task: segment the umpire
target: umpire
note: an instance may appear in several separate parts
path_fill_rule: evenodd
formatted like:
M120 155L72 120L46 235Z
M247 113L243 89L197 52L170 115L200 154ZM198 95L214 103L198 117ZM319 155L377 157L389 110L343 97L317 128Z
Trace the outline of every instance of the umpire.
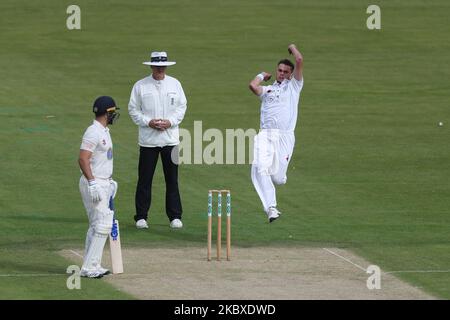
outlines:
M129 114L134 123L139 127L139 141L140 151L138 171L138 180L135 197L136 214L134 218L137 229L148 228L147 220L152 198L152 182L159 155L161 156L166 186L166 195L165 199L166 213L170 221L170 227L177 229L182 228L182 208L178 184L178 165L172 161L172 150L180 143L178 127L184 117L187 106L187 101L180 82L174 78L166 75L167 66L175 65L175 62L168 61L167 52L151 52L151 61L142 63L151 66L152 74L136 82L132 90L128 107Z

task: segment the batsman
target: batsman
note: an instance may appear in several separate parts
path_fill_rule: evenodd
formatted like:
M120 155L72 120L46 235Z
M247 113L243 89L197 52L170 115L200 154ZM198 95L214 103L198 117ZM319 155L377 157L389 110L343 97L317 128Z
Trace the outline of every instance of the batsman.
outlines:
M95 100L93 107L95 118L92 125L88 127L83 136L79 156L79 164L82 174L79 183L79 188L84 206L86 210L89 222L85 245L85 251L80 276L91 278L100 278L105 275L111 272L101 266L102 256L106 240L112 229L113 217L114 212L109 208L110 198L114 198L117 191L117 183L112 179L113 169L113 146L108 126L114 123L119 117L118 108L112 98L108 96L101 96Z

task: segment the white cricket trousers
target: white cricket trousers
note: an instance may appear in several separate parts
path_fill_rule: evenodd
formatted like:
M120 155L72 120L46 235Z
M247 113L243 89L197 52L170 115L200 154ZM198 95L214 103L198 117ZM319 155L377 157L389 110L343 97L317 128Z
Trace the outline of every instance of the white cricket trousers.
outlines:
M86 237L84 258L82 269L92 270L96 269L101 263L104 246L112 227L113 213L109 208L109 201L114 189L114 187L110 179L95 179L100 188L101 201L95 203L93 202L89 193L88 182L84 175L80 177L79 187L82 199L89 221L89 226Z
M251 176L253 184L262 202L264 210L267 212L270 207L277 206L275 185L285 184L287 180L287 173L288 165L291 159L295 142L295 136L293 132L288 132L275 129L263 129L254 137L254 156L251 171Z

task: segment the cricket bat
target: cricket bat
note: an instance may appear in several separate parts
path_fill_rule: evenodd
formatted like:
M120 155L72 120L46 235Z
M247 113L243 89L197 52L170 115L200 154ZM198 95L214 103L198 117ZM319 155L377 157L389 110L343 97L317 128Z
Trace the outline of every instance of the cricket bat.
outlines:
M123 264L121 246L120 238L119 223L117 219L115 219L115 213L113 219L113 223L111 232L109 236L110 253L111 257L112 269L112 273L115 274L123 273ZM110 210L115 211L113 199L111 196L109 204Z

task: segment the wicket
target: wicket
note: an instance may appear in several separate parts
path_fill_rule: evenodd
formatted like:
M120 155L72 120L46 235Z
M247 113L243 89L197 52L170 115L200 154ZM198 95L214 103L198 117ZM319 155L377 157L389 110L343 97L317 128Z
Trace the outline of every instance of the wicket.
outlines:
M222 199L222 193L226 193L226 209L227 221L226 230L227 260L229 261L231 257L231 194L230 190L208 190L208 228L207 251L207 260L211 261L212 234L212 203L213 193L218 193L217 214L217 261L221 261L221 231Z

